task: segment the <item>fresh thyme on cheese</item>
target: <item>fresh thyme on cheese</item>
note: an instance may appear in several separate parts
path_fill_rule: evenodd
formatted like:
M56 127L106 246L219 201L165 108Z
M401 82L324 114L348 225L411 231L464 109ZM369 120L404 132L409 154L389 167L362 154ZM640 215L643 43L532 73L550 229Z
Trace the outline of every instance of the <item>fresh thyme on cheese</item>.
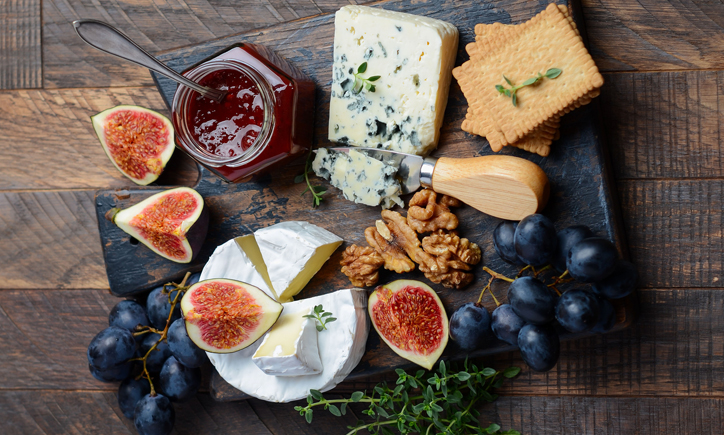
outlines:
M452 69L456 58L458 41L458 30L454 25L435 19L363 6L345 6L336 13L335 24L333 77L330 107L329 140L359 146L382 148L420 155L427 155L436 147L447 101ZM374 83L374 92L365 89L358 93L354 93L355 72L366 61L366 76L381 76Z
M286 308L277 321L265 337L251 359L266 375L283 376L298 376L321 373L323 367L319 354L317 334L316 320L303 317L314 311L309 309L293 312Z
M401 188L399 181L395 179L398 169L394 164L374 159L356 150L351 150L347 153L330 150L326 148L316 149L316 155L311 167L317 176L327 179L335 187L342 190L345 198L351 201L371 206L381 205L385 210L396 204L405 206L400 198Z

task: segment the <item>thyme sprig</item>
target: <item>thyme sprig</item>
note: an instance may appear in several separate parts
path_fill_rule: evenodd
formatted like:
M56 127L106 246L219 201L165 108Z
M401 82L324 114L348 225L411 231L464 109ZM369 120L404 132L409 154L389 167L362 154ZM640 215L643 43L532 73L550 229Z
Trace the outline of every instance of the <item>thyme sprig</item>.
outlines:
M355 94L359 94L363 88L370 92L375 92L376 88L373 82L375 82L382 77L378 75L364 78L360 75L365 73L367 68L367 62L364 62L358 66L357 72L353 74L355 81L354 80L353 93Z
M313 207L315 208L319 206L323 200L323 196L326 192L325 187L312 185L309 178L309 173L312 172L311 165L313 152L312 148L310 148L305 165L303 174L298 175L294 178L294 182L297 183L306 182L307 186L300 196L303 196L307 191L311 192L313 199Z
M517 91L523 87L537 85L543 78L554 79L561 75L562 70L557 68L551 68L543 74L539 73L536 76L525 81L519 85L514 85L513 82L504 75L503 77L507 83L512 88L506 88L502 85L499 84L495 86L496 89L499 93L511 98L513 105L517 107Z
M442 360L436 372L427 373L422 369L411 375L401 369L396 370L398 378L393 388L384 383L378 384L369 395L360 391L353 393L349 399L326 400L319 390L310 390L306 406L296 406L295 409L311 424L313 417L313 408L321 406L335 416L345 415L349 403L365 403L370 405L362 413L376 420L372 422L358 421L356 426L349 426L349 435L365 430L372 434L393 434L392 429L396 429L401 435L411 433L456 435L461 434L486 434L521 435L518 431L513 430L501 431L500 426L494 423L485 428L481 427L478 418L480 414L474 407L478 401L492 402L498 398L491 390L501 386L505 378L514 378L520 371L519 367L511 367L501 372L490 368L479 368L465 360L464 370L457 372L448 372L448 366Z
M330 312L324 311L322 304L316 305L313 309L313 313L305 315L303 317L317 320L320 323L316 325L316 329L320 332L327 329L326 325L337 320L337 318L330 316L334 315Z

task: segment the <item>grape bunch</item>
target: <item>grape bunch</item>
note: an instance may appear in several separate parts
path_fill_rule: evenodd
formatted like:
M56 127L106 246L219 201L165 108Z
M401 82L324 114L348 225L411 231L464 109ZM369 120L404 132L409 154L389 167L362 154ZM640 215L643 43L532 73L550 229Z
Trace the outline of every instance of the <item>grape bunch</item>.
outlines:
M182 402L194 396L198 390L201 382L201 367L207 359L206 353L194 344L187 334L180 308L180 301L184 291L199 280L200 274L188 275L181 284L167 284L150 291L144 305L134 300L121 300L111 311L109 317L109 327L98 333L89 344L87 354L90 371L95 378L104 382L122 381L118 391L118 404L125 417L133 420L138 433L142 435L164 435L170 433L174 425L175 413L172 402Z
M544 372L556 366L560 351L559 328L574 333L592 332L603 333L612 329L617 319L612 300L626 297L634 290L638 276L634 264L620 258L614 244L605 238L597 237L587 226L575 225L557 232L551 220L540 214L532 214L519 222L503 221L493 231L494 250L505 261L517 266L524 266L515 278L510 278L484 267L492 276L489 283L482 291L476 303L467 303L454 312L450 320L450 338L464 350L470 351L481 348L493 337L518 347L525 363L534 371ZM500 304L489 288L495 278L510 282L506 304ZM481 304L486 289L493 297L497 306L491 316ZM548 270L556 270L561 273L548 284L539 277ZM561 292L558 287L573 281L583 284ZM527 269L533 272L532 276L522 276Z

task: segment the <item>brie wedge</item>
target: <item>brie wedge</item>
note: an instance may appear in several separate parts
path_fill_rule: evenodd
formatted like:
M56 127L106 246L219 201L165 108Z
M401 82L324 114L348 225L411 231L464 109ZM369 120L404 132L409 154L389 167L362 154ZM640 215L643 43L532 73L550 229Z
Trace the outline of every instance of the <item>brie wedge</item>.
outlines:
M288 303L284 312L267 334L252 358L257 367L268 375L281 376L297 376L321 373L323 367L319 353L317 337L316 319L304 318L314 310L306 310L291 312Z
M360 289L346 289L327 294L283 304L283 314L297 312L308 312L316 305L322 304L325 311L331 312L338 320L332 323L317 336L322 368L321 373L302 376L272 376L265 373L256 365L253 356L261 346L261 340L245 349L231 354L206 353L220 375L232 386L254 397L271 402L288 402L306 398L311 388L324 392L330 390L347 377L362 358L370 326L366 310L367 300L366 290Z
M307 222L299 221L289 221L273 225L256 231L254 235L265 264L270 273L271 283L280 303L287 302L292 300L318 271L336 249L342 243L342 239L330 232Z

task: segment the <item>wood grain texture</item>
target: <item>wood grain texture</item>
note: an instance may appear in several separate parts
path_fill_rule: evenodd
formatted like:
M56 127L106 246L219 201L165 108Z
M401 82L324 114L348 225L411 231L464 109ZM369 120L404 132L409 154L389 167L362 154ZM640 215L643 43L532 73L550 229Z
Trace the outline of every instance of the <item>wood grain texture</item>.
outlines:
M600 100L603 110L603 118L612 152L613 168L616 178L714 178L723 176L724 152L721 141L724 134L724 71L684 71L676 72L622 74L606 74Z
M0 155L0 190L101 188L131 186L136 185L116 169L105 153L92 127L90 116L119 104L137 105L157 110L164 114L169 115L158 93L152 88L117 88L109 89L23 90L0 92ZM178 151L167 166L167 170L157 182L167 184L193 184L197 176L195 163Z
M41 18L41 0L4 0L0 5L0 59L0 89L35 88L40 88L42 84Z
M0 391L0 417L3 421L3 434L14 435L81 434L95 435L124 434L133 435L137 433L132 421L125 417L118 406L116 392L58 391ZM266 435L271 433L256 415L248 403L243 402L231 403L216 403L206 394L198 394L193 398L183 404L175 404L175 424L172 434L196 435L233 434Z
M626 398L614 397L502 397L494 403L484 405L478 408L481 413L480 420L485 428L488 422L495 422L501 425L503 429L515 429L525 434L585 434L608 435L631 434L721 434L724 427L723 404L722 399L639 398L630 397Z
M591 42L590 50L599 68L605 71L615 71L693 69L721 69L724 65L724 3L701 0L582 0L588 37Z
M138 67L89 47L77 37L71 25L72 21L82 18L91 18L105 21L121 30L151 53L207 40L318 14L331 12L350 2L346 0L241 0L173 0L166 2L99 2L91 0L48 0L43 2L43 34L44 82L47 88L118 86L132 86L153 84L146 68Z

